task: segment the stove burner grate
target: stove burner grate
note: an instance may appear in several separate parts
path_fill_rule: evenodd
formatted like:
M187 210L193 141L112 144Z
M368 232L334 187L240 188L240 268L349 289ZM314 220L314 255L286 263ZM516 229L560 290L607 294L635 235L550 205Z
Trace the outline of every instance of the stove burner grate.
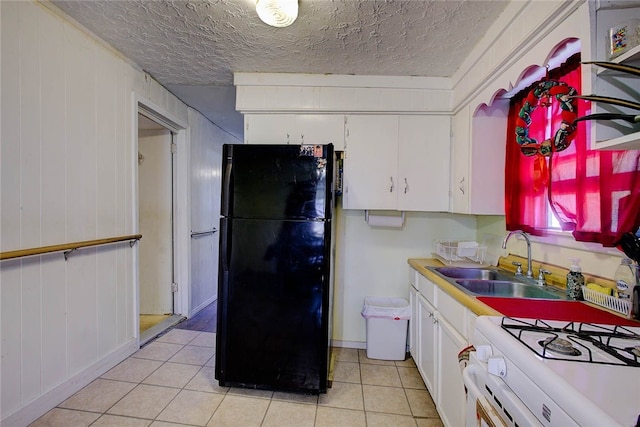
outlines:
M545 339L538 341L539 345L543 347L545 351L549 351L555 353L568 356L579 356L583 353L581 351L574 347L571 341L562 338L554 337L549 337Z
M503 317L501 321L501 327L513 337L542 358L577 362L640 367L640 345L635 344L640 342L640 335L622 326L612 325L600 325L583 322L568 322L562 327L551 326L543 320L530 320L507 317ZM523 339L522 335L530 332L545 333L549 338L537 342L541 347L534 348ZM578 352L562 353L563 350L569 351L562 345L552 350L548 345L554 341L561 339L559 334L565 337L572 347ZM592 347L600 350L612 356L614 360L603 361L594 359L592 352ZM617 342L627 342L631 345L621 346L613 344L613 339ZM576 357L581 354L584 357ZM580 347L580 351L575 347Z

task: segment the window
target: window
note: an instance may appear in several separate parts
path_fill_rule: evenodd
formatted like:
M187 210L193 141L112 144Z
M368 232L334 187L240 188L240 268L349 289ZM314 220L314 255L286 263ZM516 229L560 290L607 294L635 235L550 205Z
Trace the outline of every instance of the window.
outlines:
M553 151L549 158L541 155L524 156L516 139L516 121L531 87L513 97L511 101L507 129L505 189L506 224L508 230L521 229L535 235L545 235L554 230L570 231L577 241L600 243L604 246L615 246L624 232L637 230L640 223L640 151L598 151L590 149L588 137L589 121L578 121L575 136L569 147L561 151ZM553 102L550 108L538 107L531 113L531 123L528 128L529 136L539 141L553 137L554 129L558 129L561 121L558 102ZM565 64L549 73L549 78L565 82L580 93L580 56L576 54L567 60ZM578 116L589 114L589 103L578 99Z

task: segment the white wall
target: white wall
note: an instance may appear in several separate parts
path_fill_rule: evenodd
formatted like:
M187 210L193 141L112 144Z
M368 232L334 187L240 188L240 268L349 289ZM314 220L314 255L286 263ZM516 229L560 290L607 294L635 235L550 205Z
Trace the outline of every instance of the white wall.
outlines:
M2 2L2 132L1 151L2 251L133 234L132 195L131 68L57 17L32 2ZM133 349L135 333L133 311L134 249L124 244L84 250L71 254L67 262L60 253L2 262L0 272L2 287L2 415L8 426L24 424L21 416L15 423L6 419L14 413L71 378L97 368L98 361L111 360Z
M532 258L541 262L568 268L570 264L570 258L577 258L581 260L580 264L584 272L589 274L612 279L624 253L614 248L604 248L600 245L575 241L570 233L556 233L548 237L531 236ZM487 233L505 237L507 233L505 220L505 216L479 216L477 222L478 226L477 237ZM524 240L511 238L508 243L507 249L503 254L512 253L526 258L527 254L526 244Z
M407 212L404 228L400 229L380 227L370 227L365 221L364 210L338 210L338 257L337 274L334 292L334 326L333 339L342 346L364 348L366 337L366 321L360 314L365 296L395 297L408 299L409 269L407 262L409 258L430 258L434 239L471 239L475 238L476 220L475 216L438 213Z
M240 143L236 139L207 120L194 110L189 110L189 122L191 126L191 138L193 142L191 149L191 232L201 232L219 228L222 151L222 143ZM217 298L219 236L218 232L191 238L191 286L190 309L191 315L205 307Z
M2 1L0 5L1 57L1 111L0 202L2 207L0 250L6 251L137 233L134 166L137 161L134 94L145 98L186 123L193 122L196 130L188 139L186 148L197 150L220 143L217 132L196 112L191 110L146 74L137 70L118 54L88 36L52 10L38 3ZM132 248L126 243L83 250L71 254L67 262L60 253L0 262L1 300L1 389L0 411L3 425L25 425L54 406L137 349L136 288L137 279L136 246ZM191 217L189 204L179 207ZM204 180L215 186L215 175Z

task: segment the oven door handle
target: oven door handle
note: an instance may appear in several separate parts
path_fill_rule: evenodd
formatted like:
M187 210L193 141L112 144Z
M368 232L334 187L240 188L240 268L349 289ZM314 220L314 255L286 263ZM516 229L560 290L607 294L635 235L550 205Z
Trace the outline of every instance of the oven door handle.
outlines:
M476 375L477 369L476 365L470 364L464 368L462 372L463 382L468 391L468 395L473 396L474 398L482 396L481 390L477 387L475 380L471 377Z
M472 405L467 404L467 410L475 409L475 416L478 421L482 419L482 423L476 425L485 425L491 427L506 427L506 423L502 419L496 411L489 403L483 395L480 389L473 378L477 371L477 366L470 364L462 370L463 381L468 391L467 399L472 399L471 403ZM469 427L469 420L467 426Z

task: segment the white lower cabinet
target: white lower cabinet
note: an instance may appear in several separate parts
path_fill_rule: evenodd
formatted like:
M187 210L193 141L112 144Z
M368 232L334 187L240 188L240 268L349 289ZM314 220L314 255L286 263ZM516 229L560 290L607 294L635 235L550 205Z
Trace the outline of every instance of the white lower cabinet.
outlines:
M435 403L439 414L445 427L456 427L464 425L465 398L463 381L457 354L468 345L470 331L469 327L477 317L465 307L447 294L415 270L411 270L417 273L414 286L410 286L410 300L412 311L412 317L410 321L410 330L415 332L415 343L410 346L412 355L425 384Z
M437 382L437 397L435 401L441 418L445 426L463 426L465 418L465 397L463 380L458 360L458 354L463 348L467 346L467 342L445 319L438 319L438 349L437 370L441 375L442 380Z
M409 325L409 351L413 358L416 359L418 340L418 333L417 322L410 320ZM411 319L418 319L418 302L417 304L418 293L417 289L413 284L409 286L409 301L411 309Z
M437 324L438 320L435 315L436 311L434 307L422 296L418 294L418 318L419 342L418 359L415 361L426 385L435 402L435 394L438 392L436 387L438 372L436 369L437 349L438 337Z

